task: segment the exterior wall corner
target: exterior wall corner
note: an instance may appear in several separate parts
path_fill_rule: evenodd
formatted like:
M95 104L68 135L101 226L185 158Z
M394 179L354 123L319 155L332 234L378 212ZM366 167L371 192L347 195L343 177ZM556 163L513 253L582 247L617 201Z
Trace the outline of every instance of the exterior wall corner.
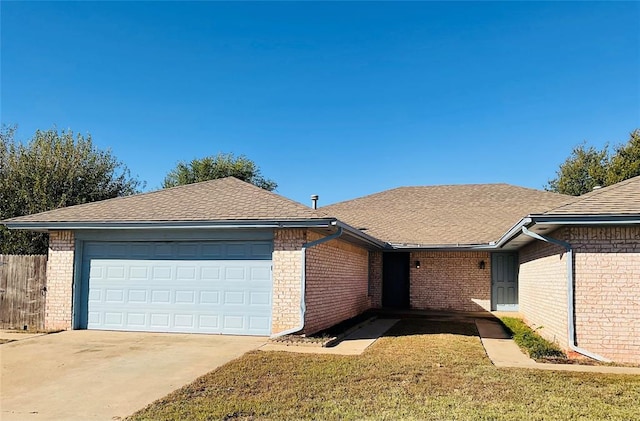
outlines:
M74 258L75 248L74 233L71 231L51 231L49 235L49 243L47 267L47 291L45 307L45 329L50 330L56 330L60 329L67 330L72 328L73 305L74 269Z

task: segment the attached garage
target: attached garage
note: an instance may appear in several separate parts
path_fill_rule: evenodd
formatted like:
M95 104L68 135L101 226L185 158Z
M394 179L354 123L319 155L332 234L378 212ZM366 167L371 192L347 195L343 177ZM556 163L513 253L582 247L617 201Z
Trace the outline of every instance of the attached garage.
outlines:
M272 241L85 241L82 247L81 284L77 304L78 327L88 329L133 331L267 335L271 334L272 286L271 270Z

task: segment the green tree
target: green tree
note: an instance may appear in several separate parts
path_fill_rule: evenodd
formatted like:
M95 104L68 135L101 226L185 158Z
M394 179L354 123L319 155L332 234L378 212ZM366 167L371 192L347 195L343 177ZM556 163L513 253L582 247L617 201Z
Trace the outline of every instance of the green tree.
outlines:
M571 195L578 196L592 191L595 186L600 186L604 187L640 175L640 129L636 129L630 133L629 142L617 146L611 155L606 145L602 150L598 150L591 146L587 147L586 142L574 148L571 154L560 167L556 174L556 178L549 181L545 188L546 190Z
M617 146L615 153L610 159L607 174L607 186L640 175L640 129L637 129L630 133L630 137L628 143Z
M163 182L163 188L167 188L204 181L232 176L239 179L252 184L272 192L277 186L276 182L263 177L259 168L254 162L243 155L236 157L232 154L221 153L214 156L211 156L200 159L195 159L190 162L179 162L175 168L168 173Z
M606 145L602 151L598 151L592 146L588 147L583 143L573 149L570 155L560 167L558 171L555 179L550 180L545 188L546 190L569 195L578 196L590 191L596 186L605 186L608 162L608 154Z
M15 140L15 127L3 127L0 131L0 220L41 212L67 206L97 201L136 193L141 184L139 180L130 176L129 170L108 151L100 150L94 146L90 135L85 136L68 131L53 129L44 131L38 130L28 142L24 143ZM48 238L46 234L26 231L11 231L0 225L0 253L9 254L45 254L48 246Z

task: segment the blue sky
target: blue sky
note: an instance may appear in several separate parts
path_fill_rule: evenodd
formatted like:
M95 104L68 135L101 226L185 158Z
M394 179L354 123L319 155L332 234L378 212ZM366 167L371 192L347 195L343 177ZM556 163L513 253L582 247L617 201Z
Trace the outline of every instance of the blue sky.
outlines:
M264 176L279 182L278 193L308 205L310 194L319 193L321 206L402 185L418 185L501 182L541 189L575 145L585 141L598 147L627 141L629 132L640 125L640 3L636 2L373 2L259 2L1 2L1 122L19 125L18 138L28 139L36 129L65 128L92 135L99 148L108 148L152 189L159 188L165 175L177 162L224 152L247 155L261 167Z

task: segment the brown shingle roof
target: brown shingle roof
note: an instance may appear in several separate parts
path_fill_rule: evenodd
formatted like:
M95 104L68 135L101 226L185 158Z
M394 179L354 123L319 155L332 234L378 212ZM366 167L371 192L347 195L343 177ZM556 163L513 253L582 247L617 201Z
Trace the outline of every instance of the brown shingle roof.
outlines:
M322 210L357 228L367 228L367 234L393 244L428 245L483 244L496 240L523 217L532 213L539 213L569 202L575 198L564 195L504 184L479 184L475 185L452 185L413 187L402 187L323 207Z
M640 214L640 175L610 186L593 191L578 197L570 203L547 211L544 215L617 215Z
M236 220L294 220L323 218L324 214L301 204L232 177L181 186L163 190L68 207L31 215L14 218L7 220L13 222L148 222L173 221L213 221Z

